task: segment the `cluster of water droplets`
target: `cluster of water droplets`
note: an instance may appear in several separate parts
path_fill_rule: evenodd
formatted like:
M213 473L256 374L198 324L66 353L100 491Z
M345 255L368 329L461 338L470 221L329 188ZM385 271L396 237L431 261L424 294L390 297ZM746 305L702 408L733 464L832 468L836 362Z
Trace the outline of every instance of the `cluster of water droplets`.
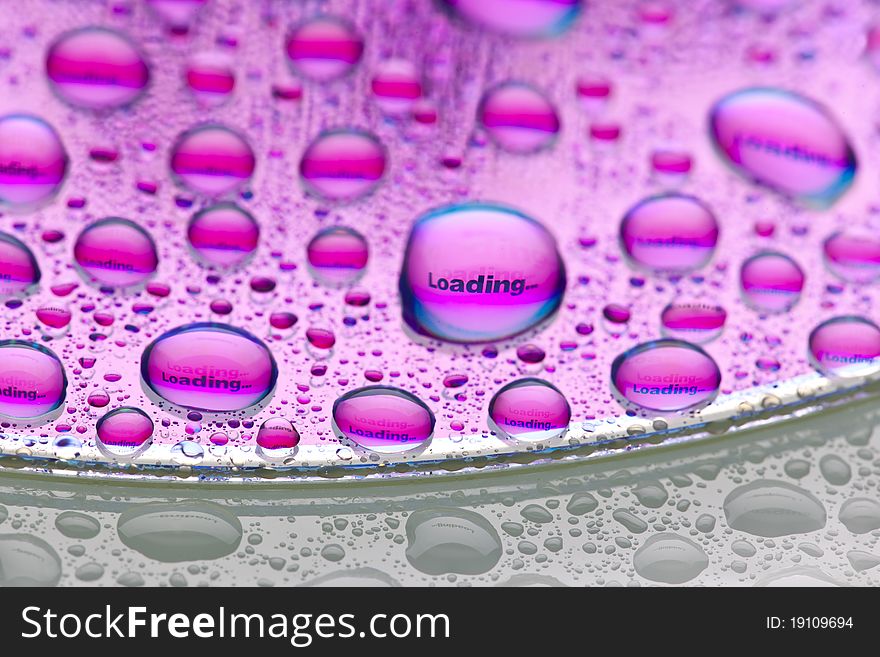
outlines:
M230 2L157 1L77 8L55 7L45 22L17 14L0 44L0 196L0 295L5 305L0 347L0 443L5 453L45 453L48 444L66 461L97 450L115 460L136 458L153 445L164 445L176 464L193 466L237 448L275 465L296 465L300 446L325 446L337 463L421 454L439 437L447 456L479 451L482 440L524 449L570 438L587 441L622 412L657 429L669 418L695 419L719 400L743 398L742 410L784 381L826 378L834 385L858 385L880 372L880 331L873 320L880 255L876 231L878 205L859 163L869 161L871 121L839 111L876 77L869 52L847 45L870 32L862 5L833 12L768 3L700 0L689 13L634 1L587 9L578 0L441 1L415 9L394 2L364 17L339 0L318 13L300 5L245 6ZM757 28L780 37L772 48L747 37ZM741 61L728 61L728 43L741 43ZM704 32L692 18L698 15L718 28Z

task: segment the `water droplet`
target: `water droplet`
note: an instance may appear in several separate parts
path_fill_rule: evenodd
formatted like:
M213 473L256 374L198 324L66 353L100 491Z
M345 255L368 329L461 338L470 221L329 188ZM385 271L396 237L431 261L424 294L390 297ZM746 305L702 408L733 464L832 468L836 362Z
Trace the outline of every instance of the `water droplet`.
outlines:
M101 525L99 521L91 516L75 511L66 511L61 513L56 517L55 524L56 528L66 537L76 539L90 539L96 537L100 532Z
M851 532L857 534L865 534L880 529L880 503L876 499L866 498L852 498L843 503L839 512L840 522Z
M389 59L378 64L371 81L371 89L374 101L383 113L390 116L402 116L410 113L415 103L422 96L422 87L419 74L414 64L408 60L396 59Z
M35 418L46 414L60 407L66 397L67 379L63 365L54 352L38 344L19 340L2 340L0 344L0 415L18 419Z
M323 131L306 149L301 158L299 170L302 181L308 191L322 198L333 201L352 201L371 193L379 185L385 172L387 161L385 148L376 136L361 130L345 129Z
M231 192L249 181L254 172L256 161L254 153L245 138L236 132L224 126L213 124L209 124L196 127L182 133L177 139L172 149L170 163L171 171L179 183L195 192L210 196L218 196Z
M546 319L559 307L566 282L565 268L552 235L538 222L515 210L493 205L474 203L444 207L425 214L414 224L407 246L400 281L404 320L417 332L453 342L475 342L499 340L521 333Z
M356 281L364 272L368 259L368 244L363 235L353 229L341 226L336 226L320 230L310 241L307 248L307 256L311 273L318 281L328 285L337 286L347 285Z
M292 29L286 39L285 47L288 60L294 71L307 78L320 82L327 82L341 77L348 73L360 60L364 49L363 39L351 24L339 17L325 15L310 18Z
M673 533L663 533L649 537L633 556L633 566L640 576L652 581L670 584L682 584L695 578L708 567L708 557L700 546L689 539Z
M186 34L202 7L209 0L146 0L146 2L156 14L173 33L180 35Z
M846 378L874 375L880 368L880 328L869 320L855 316L842 316L826 320L813 329L809 337L809 351L813 365L821 372L831 377Z
M46 56L46 75L54 91L64 100L74 106L97 110L104 110L125 106L137 100L149 85L150 71L144 58L136 45L126 36L116 31L100 27L85 27L62 34L50 47Z
M246 331L224 324L195 323L176 328L160 336L145 349L141 362L141 373L144 381L151 390L165 400L182 407L212 411L230 411L243 409L262 401L274 388L278 372L275 360L263 342Z
M836 275L846 281L863 284L875 281L880 275L880 241L873 232L849 229L844 231L838 231L830 235L823 243L823 250L826 265Z
M23 534L2 534L0 538L0 587L55 587L61 578L61 561L54 549L43 539Z
M522 154L535 152L550 145L560 130L560 121L555 107L540 91L528 85L517 82L505 82L488 90L484 95L478 109L478 120L489 136L500 148L509 152Z
M745 300L753 308L760 311L776 313L788 311L799 301L806 277L799 265L789 257L779 252L762 252L751 257L743 262L740 272L740 281Z
M187 501L174 503L152 503L130 506L119 517L117 528L118 535L123 544L151 559L167 563L217 559L233 553L238 547L243 535L241 523L236 515L220 505L208 502Z
M664 334L671 338L685 340L697 344L704 344L718 337L723 330L728 313L721 306L707 303L675 301L666 306L661 313L661 324Z
M826 521L826 510L818 499L802 488L780 481L758 480L738 487L725 498L723 506L728 525L734 529L758 536L767 537L775 537L812 532L824 528Z
M258 432L256 440L259 454L269 460L278 460L290 457L294 452L300 441L300 434L289 420L282 418L270 418L263 423Z
M113 287L126 287L140 284L154 274L158 265L158 257L155 243L149 233L129 219L110 217L95 222L86 227L77 238L74 248L74 258L87 279L97 283Z
M718 240L719 228L716 218L709 208L697 198L675 194L648 197L626 212L620 226L620 240L623 250L634 264L656 272L684 273L703 267L712 257Z
M439 0L449 11L476 25L498 33L525 38L554 36L569 28L581 10L582 0Z
M31 250L22 242L13 236L5 233L0 232L0 298L6 297L24 292L40 281L41 273L39 266Z
M200 260L207 264L222 267L235 267L245 262L257 250L260 234L259 225L251 214L232 203L221 203L202 210L193 215L187 228L187 237L190 245Z
M99 447L112 458L134 458L149 446L152 438L154 427L153 422L147 414L138 408L130 407L120 407L105 414L96 422L96 433Z
M53 127L43 120L35 116L20 114L11 114L0 117L0 204L22 209L44 203L53 197L63 184L68 168L68 156L58 134Z
M710 128L715 145L724 159L740 174L786 195L822 207L831 205L850 187L855 174L857 165L855 155L845 135L825 107L805 97L779 89L767 88L750 88L727 95L716 103L710 112Z
M575 516L585 515L595 510L598 506L598 502L592 494L587 492L583 492L573 494L566 507L567 512Z
M497 564L502 554L502 545L496 529L481 515L464 509L444 508L414 511L407 520L406 533L408 542L406 557L410 564L419 571L431 575L454 573L465 575L477 575L487 572Z
M649 410L658 411L685 410L710 401L717 394L721 379L721 373L715 361L698 346L680 340L662 339L640 344L618 356L611 365L611 389L622 398L622 403L628 402Z
M333 406L333 421L340 433L362 447L381 453L396 453L411 450L425 445L433 433L435 422L434 415L425 404L411 393L395 388L384 386L369 386L349 392L337 399Z
M236 80L232 59L224 53L216 52L201 52L193 55L187 63L185 75L186 83L200 105L213 107L221 104L228 100L234 90Z
M321 556L328 561L335 562L341 561L345 556L345 551L343 547L338 544L327 544L321 550Z
M564 395L552 384L537 378L525 378L511 382L500 389L491 400L488 410L490 421L490 427L504 437L530 442L547 440L561 436L568 428L571 416L571 409Z
M183 440L175 444L171 449L171 459L176 463L184 465L194 465L200 463L204 456L204 449L199 443L189 440Z

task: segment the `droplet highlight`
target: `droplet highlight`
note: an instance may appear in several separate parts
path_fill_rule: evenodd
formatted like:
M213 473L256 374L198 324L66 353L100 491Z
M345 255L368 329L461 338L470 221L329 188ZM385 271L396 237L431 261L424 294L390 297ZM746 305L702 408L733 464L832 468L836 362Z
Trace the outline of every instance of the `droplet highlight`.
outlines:
M158 257L155 243L149 233L130 220L114 217L110 217L95 222L86 227L79 235L74 246L74 259L86 278L92 282L112 287L126 287L141 284L154 274L158 265Z
M514 381L501 388L493 397L488 408L490 427L504 437L521 441L533 442L549 440L561 436L568 428L571 417L571 409L568 402L560 390L548 382L532 377Z
M414 395L404 390L385 386L368 386L347 393L334 402L332 414L334 423L340 433L360 446L378 453L390 454L408 451L426 445L434 432L435 418L430 409Z

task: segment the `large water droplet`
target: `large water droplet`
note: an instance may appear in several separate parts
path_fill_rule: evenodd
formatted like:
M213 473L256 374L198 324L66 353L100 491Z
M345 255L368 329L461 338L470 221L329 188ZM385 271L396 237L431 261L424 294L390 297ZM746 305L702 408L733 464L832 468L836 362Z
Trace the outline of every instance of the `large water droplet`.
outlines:
M227 509L214 503L193 501L174 503L151 503L129 507L119 517L117 529L120 540L128 547L137 551L151 559L162 562L175 562L217 559L232 553L239 547L243 533L242 526L237 516Z
M399 453L420 447L427 443L433 433L435 422L434 415L424 403L411 393L396 388L383 386L369 386L349 392L337 399L333 406L333 421L340 433L362 447L381 453Z
M685 340L697 344L704 344L718 337L723 330L727 316L725 309L718 305L706 303L675 301L666 306L661 314L661 323L664 334L671 338Z
M553 36L566 30L573 22L581 10L582 0L439 0L440 4L455 14L476 25L498 33L527 38Z
M411 111L416 101L421 97L422 87L418 71L413 63L407 60L397 59L390 59L378 64L371 81L371 89L374 101L383 113L395 117L405 115Z
M244 409L264 399L274 388L278 372L274 357L262 341L245 331L225 324L195 323L179 327L160 336L145 349L141 362L141 374L146 385L159 396L173 404L189 408L212 411L231 411Z
M794 260L784 254L776 252L762 252L751 257L743 262L740 272L741 287L746 302L756 310L775 313L785 312L789 310L799 301L805 280L805 273Z
M503 436L518 440L533 442L552 439L561 435L567 430L571 416L571 409L564 395L552 384L537 378L525 378L511 382L499 390L491 400L488 410L491 428Z
M670 584L680 584L692 580L708 567L708 557L699 545L687 538L671 533L663 533L649 537L633 556L633 566L638 574L648 580Z
M154 428L153 421L144 411L133 407L120 407L105 414L96 422L96 432L99 448L112 458L132 458L148 447L152 438Z
M216 107L229 99L235 87L235 75L234 64L231 57L224 52L197 52L187 61L185 77L187 85L200 105L208 107Z
M220 196L236 189L249 181L254 172L256 161L254 153L244 137L231 129L220 125L209 124L196 127L181 134L172 148L170 166L172 173L181 184L196 192L210 196Z
M232 203L221 203L204 209L196 213L190 220L187 231L187 237L191 247L200 259L207 264L222 267L232 267L240 265L252 255L258 246L260 231L259 225L251 214Z
M95 537L99 534L101 526L99 521L91 516L75 511L66 511L61 513L56 517L55 524L58 531L69 538L80 539L90 539Z
M39 417L60 407L66 397L67 379L61 360L52 351L38 344L19 340L2 340L0 344L0 415L12 418L23 419Z
M812 532L824 528L826 521L826 510L818 499L802 488L780 481L758 480L734 489L725 499L723 506L728 525L734 529L762 537L775 537Z
M378 186L385 172L387 157L384 146L375 136L365 131L349 129L338 129L323 132L308 146L302 156L299 169L301 178L307 190L324 199L336 201L351 201L369 194Z
M515 153L530 153L549 146L560 130L560 121L555 107L540 91L526 84L515 82L506 82L488 90L483 96L478 111L478 119L480 124L495 143L504 150Z
M826 108L803 96L774 88L750 88L727 95L714 105L710 114L710 128L715 144L723 158L739 173L784 194L818 206L829 206L848 189L854 177L857 165L855 155L846 137Z
M566 284L565 266L558 252L554 238L542 225L526 215L512 209L487 204L473 203L443 207L425 214L414 224L407 245L400 280L404 320L417 332L453 342L475 342L499 340L525 331L547 318L559 307Z
M364 44L362 38L348 21L338 17L325 15L311 18L301 23L292 29L286 39L285 48L288 60L294 71L307 78L321 82L325 82L336 79L348 73L358 62L363 54Z
M52 198L62 185L68 169L68 156L58 134L52 126L38 117L21 114L10 114L0 118L0 204L23 209L43 203Z
M86 277L92 281L112 287L126 287L142 283L155 273L158 265L158 257L155 243L150 235L142 228L128 219L110 217L95 222L86 227L79 235L74 247L74 258Z
M0 534L0 587L51 587L57 585L61 577L61 561L54 549L43 539L23 534Z
M851 532L857 534L865 534L880 529L880 502L871 498L852 498L843 503L839 512L839 518L842 524Z
M74 106L98 110L110 109L127 105L139 98L149 84L150 72L145 59L136 45L120 32L100 27L86 27L64 33L50 46L46 58L46 75L54 91L64 100Z
M875 281L880 275L880 241L877 237L875 232L863 230L847 230L834 232L823 242L823 250L826 265L834 274L847 281L858 283L869 283Z
M263 423L258 432L256 440L259 454L269 460L281 460L292 455L300 441L300 434L290 421L284 418L270 418Z
M363 273L368 260L368 245L366 240L358 231L342 226L336 226L320 230L310 241L307 248L307 257L310 269L314 277L322 283L330 285L346 285L355 282Z
M31 250L22 242L12 235L0 232L0 298L14 295L24 292L39 282L41 275L39 266Z
M717 394L721 380L721 373L715 361L698 346L680 340L662 339L640 344L618 356L612 363L611 374L612 389L622 400L648 410L659 411L685 410L708 402Z
M841 378L868 376L875 374L880 370L880 328L870 320L855 316L842 316L826 320L813 329L809 337L809 351L813 365L823 373L830 376Z
M681 273L697 269L705 265L713 255L718 240L719 228L715 216L705 204L694 197L675 194L668 194L643 200L627 212L620 225L620 240L622 248L633 263L650 270L661 272Z
M416 511L407 519L406 532L408 543L406 557L410 564L419 571L431 575L453 573L471 575L485 573L497 564L502 554L502 545L496 529L482 515L463 509L443 508Z

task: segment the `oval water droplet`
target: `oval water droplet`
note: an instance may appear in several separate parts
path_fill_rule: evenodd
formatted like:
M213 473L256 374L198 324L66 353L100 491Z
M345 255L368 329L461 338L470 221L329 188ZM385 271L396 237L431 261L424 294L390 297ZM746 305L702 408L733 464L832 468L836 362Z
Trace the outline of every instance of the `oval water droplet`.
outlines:
M517 82L505 82L488 90L484 95L478 109L478 121L492 140L505 151L522 154L535 152L549 146L560 131L560 121L555 107L540 91L528 85Z
M368 244L363 235L353 229L341 226L336 226L320 230L307 245L307 257L311 273L320 282L330 285L347 285L356 281L364 272L368 259Z
M129 507L119 517L117 528L118 535L123 544L151 559L167 563L218 559L234 552L239 546L243 533L241 524L237 516L225 507L209 502L187 501L172 503L148 503Z
M422 96L422 87L419 73L414 64L408 60L398 59L389 59L378 64L371 80L371 89L374 101L383 113L394 117L406 115L411 111L415 103Z
M443 207L425 214L414 223L407 245L400 277L400 287L404 320L416 332L452 342L486 342L510 337L532 328L553 314L560 305L566 282L565 266L557 250L555 239L540 223L518 211L490 204L470 203Z
M0 298L15 295L26 291L40 281L41 273L38 263L31 250L22 242L12 235L0 232Z
M95 222L86 227L79 235L74 246L74 258L77 264L88 280L111 287L126 287L141 284L154 274L158 265L158 257L155 243L149 233L135 223L127 219L110 217Z
M780 481L759 480L740 486L733 490L724 501L723 506L728 525L734 529L758 536L767 537L775 537L812 532L823 528L826 523L826 511L821 502L810 493L802 488Z
M708 303L675 301L666 306L661 313L661 324L664 334L671 338L685 340L697 344L704 344L713 340L722 333L728 313L721 306Z
M429 407L410 392L387 386L368 386L347 393L334 402L332 413L334 424L340 433L362 447L380 453L395 453L408 451L426 445L434 432L435 418Z
M634 264L654 272L684 273L703 267L712 257L718 240L719 226L714 214L703 202L694 197L675 194L666 194L645 199L629 210L621 221L619 237L624 252Z
M553 385L540 379L530 377L514 381L501 388L493 397L488 408L490 427L504 437L530 442L547 440L561 436L568 428L571 417L571 409L564 395Z
M481 515L464 509L452 508L417 510L407 518L406 533L408 542L406 557L410 564L419 571L431 575L454 573L468 575L477 575L487 572L497 564L502 554L502 544L499 536L492 524Z
M717 394L721 380L721 373L715 361L701 348L685 341L670 339L661 339L640 344L618 356L612 363L611 374L612 390L626 402L653 411L677 411L689 409L708 402Z
M200 105L211 107L218 106L229 99L234 90L236 81L235 71L232 59L227 54L220 52L200 52L191 56L186 65L185 78L188 87Z
M836 275L842 279L850 282L863 284L875 281L880 275L880 240L873 231L850 229L833 233L823 242L823 252L827 267Z
M24 534L2 534L0 538L0 587L55 587L61 578L62 563L54 549L44 539Z
M580 12L583 0L440 0L441 4L456 15L475 25L497 33L526 38L554 36L568 29Z
M222 267L235 267L246 261L257 250L260 234L260 227L251 214L232 203L222 203L203 209L192 216L187 229L187 237L190 245L200 260L207 264Z
M65 399L67 387L67 379L63 365L54 352L38 344L19 340L2 340L0 344L0 415L18 419L36 418L58 409Z
M154 428L153 420L142 410L132 407L120 407L105 414L96 422L96 434L99 448L106 454L112 458L132 458L138 455L148 447L152 439Z
M307 190L321 198L333 201L352 201L373 192L384 176L387 160L385 148L375 136L365 131L353 129L336 129L322 132L308 146L302 156L299 167L300 177Z
M0 118L0 206L6 205L16 209L22 209L41 204L51 199L60 188L65 179L69 163L67 153L56 130L45 121L35 116L22 114L10 114Z
M77 511L66 511L61 513L56 517L55 524L56 528L65 536L69 538L80 539L90 539L95 537L99 534L101 526L99 521L93 517Z
M880 327L871 321L858 316L842 316L826 320L813 329L809 337L809 350L812 364L822 373L832 377L843 378L870 376L877 373L880 368Z
M259 454L268 460L281 460L293 454L300 441L300 434L289 420L282 418L272 418L267 420L261 425L256 438Z
M843 503L839 512L839 518L842 524L851 532L857 534L865 534L880 529L880 502L872 498L852 498Z
M798 264L791 258L779 252L763 252L748 258L742 265L740 272L740 280L742 292L747 303L756 310L774 313L787 312L799 301L805 280L805 274Z
M310 18L293 28L287 36L285 44L286 55L293 70L304 77L320 82L327 82L345 76L360 60L364 49L364 43L362 38L348 21L336 16L323 15Z
M245 331L225 324L207 323L195 323L176 328L160 336L144 350L141 362L141 374L146 385L161 398L173 404L187 408L211 411L232 411L247 408L263 400L274 388L278 373L275 359L262 341Z
M193 128L181 134L173 146L171 152L170 167L173 175L179 183L195 192L210 196L218 196L229 193L249 181L255 170L256 162L254 153L246 139L238 133L227 127L215 124L209 124Z
M663 533L649 537L633 556L633 566L640 576L652 581L670 584L682 584L695 578L708 567L708 556L698 544L687 538L673 533Z
M784 90L772 88L749 88L729 94L717 102L710 111L710 131L716 147L723 158L739 173L788 196L822 207L830 206L850 187L858 167L855 156L846 136L826 108L810 99Z
M55 40L48 50L45 63L47 79L55 92L64 100L74 106L96 110L105 110L129 105L143 94L150 82L150 71L145 59L137 46L126 36L116 31L101 27L84 27L63 34Z

